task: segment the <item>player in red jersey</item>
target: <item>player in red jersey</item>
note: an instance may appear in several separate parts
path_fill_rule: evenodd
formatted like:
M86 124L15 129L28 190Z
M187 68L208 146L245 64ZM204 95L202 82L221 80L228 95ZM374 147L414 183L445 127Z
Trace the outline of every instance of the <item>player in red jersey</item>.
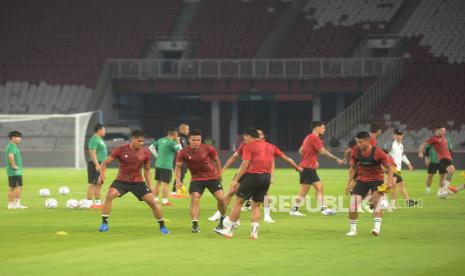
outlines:
M316 171L319 166L318 159L318 153L319 153L333 159L340 165L344 164L344 161L335 156L325 149L320 138L325 132L325 123L321 121L314 121L312 124L312 133L305 138L299 151L302 157L301 161L299 165L304 169L300 174L300 185L301 187L294 204L290 212L290 216L305 216L305 214L299 212L298 209L300 205L304 200L311 186L315 187L317 201L317 205L323 215L333 215L337 212L327 208L324 204L323 191L323 186Z
M237 150L232 154L223 167L223 173L240 157L242 156L243 150L245 143L241 143ZM226 207L229 205L230 201L239 188L240 183L235 186L231 185L228 192L225 196L225 203ZM269 202L265 202L264 207L264 221L268 223L272 223L276 222L271 218L271 211L269 206ZM258 133L261 140L267 141L266 136L262 128L256 128ZM246 201L245 206L241 208L242 211L246 211L251 209L251 201L250 199ZM219 220L220 216L219 210L217 210L215 214L209 218L210 221L214 221ZM275 168L275 163L273 162L271 177L271 185L273 183L273 179ZM269 200L268 193L266 199Z
M389 157L380 149L371 145L369 133L364 131L356 134L357 149L352 150L348 182L345 191L346 195L352 194L350 203L349 216L350 231L346 235L354 237L357 233L356 225L358 216L358 206L361 204L362 198L366 196L371 189L372 193L372 201L375 207L373 214L375 223L371 234L376 236L380 234L382 218L382 208L378 204L384 193L379 191L378 187L382 185L384 181L384 175L385 169L387 170L388 184L390 188L394 187L393 169L389 161ZM358 174L356 184L352 185L356 169Z
M216 151L212 146L202 143L201 130L193 130L188 134L189 145L184 149L179 152L176 158L176 167L175 172L178 189L182 188L181 175L182 164L186 164L191 174L191 182L189 187L189 191L191 199L191 204L190 208L192 223L192 233L198 233L200 230L198 223L200 212L200 200L205 189L207 188L217 201L217 207L221 214L219 223L217 228L222 229L225 212L224 196L221 182L222 178L222 171L221 162Z
M260 204L264 202L264 198L269 188L271 180L271 174L273 167L274 157L279 157L298 171L303 170L293 160L288 158L275 146L259 138L259 134L255 128L247 128L244 133L244 138L246 145L244 146L241 165L233 181L233 186L240 185L236 195L236 199L228 221L225 222L223 229L215 229L215 232L229 238L233 237L233 229L237 226L237 222L240 217L241 206L247 199L252 198L252 226L251 239L258 239L258 230L260 218Z
M435 129L437 130L436 134L431 137L423 143L420 146L418 155L421 160L424 157L423 154L425 152L425 148L426 144L433 146L437 153L439 162L439 166L440 170L448 172L445 177L438 192L438 197L442 199L447 198L448 194L448 188L453 176L456 171L452 161L452 156L448 140L445 135L446 133L446 128L443 126L439 126Z
M119 161L119 166L118 175L111 185L102 208L102 223L99 229L100 232L105 232L109 230L108 221L112 208L112 201L117 197L121 197L129 191L141 201L145 201L152 210L154 217L158 220L161 234L168 234L169 232L165 226L162 212L155 200L152 190L152 182L150 174L150 166L151 154L149 150L144 147L144 132L136 130L132 132L130 143L116 148L112 152L110 156L102 163L98 183L104 183L107 165L116 159ZM142 167L144 170L144 177L141 173Z

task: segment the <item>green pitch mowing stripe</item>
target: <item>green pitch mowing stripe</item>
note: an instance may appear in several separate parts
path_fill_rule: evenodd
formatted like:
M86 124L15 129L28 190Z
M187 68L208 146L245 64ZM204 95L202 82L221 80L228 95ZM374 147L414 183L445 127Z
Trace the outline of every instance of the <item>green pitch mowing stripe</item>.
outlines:
M422 199L423 208L404 208L384 215L381 236L373 237L370 232L373 226L371 215L361 213L358 224L358 237L345 237L348 227L347 212L328 217L305 211L306 217L291 217L286 213L272 213L275 224L260 223L259 241L249 240L250 224L250 212L242 212L241 224L233 239L226 239L212 232L217 223L206 221L215 210L215 202L207 190L201 202L200 234L192 234L187 199L170 199L176 206L163 208L164 216L171 221L166 224L172 234L162 237L147 205L138 201L130 194L114 201L113 212L110 218L110 233L98 233L100 222L100 210L70 210L65 207L66 200L71 198L80 199L85 198L86 182L86 172L68 169L25 169L23 203L31 208L24 210L6 210L7 178L5 172L1 170L0 229L0 275L140 275L144 273L151 275L228 275L232 274L283 275L299 274L304 275L371 275L375 273L407 275L444 274L457 275L463 273L463 260L465 256L465 193L450 196L448 200L440 200L433 196L424 196L424 183L426 175L424 171L403 172L411 198ZM298 174L292 170L281 169L276 172L275 181L270 190L271 195L294 196L298 190ZM318 171L324 184L326 194L336 196L343 195L348 172L344 170L322 170ZM39 188L49 188L59 203L58 209L45 209L44 200L38 194ZM59 186L69 186L72 192L66 196L58 195ZM106 191L117 171L110 170L103 190ZM224 177L224 186L228 187L235 170L229 170ZM66 231L68 236L55 236L57 231ZM463 179L458 176L452 182L461 183ZM434 195L438 182L436 177L433 184ZM314 201L314 191L310 190L310 196ZM344 196L345 208L349 200Z

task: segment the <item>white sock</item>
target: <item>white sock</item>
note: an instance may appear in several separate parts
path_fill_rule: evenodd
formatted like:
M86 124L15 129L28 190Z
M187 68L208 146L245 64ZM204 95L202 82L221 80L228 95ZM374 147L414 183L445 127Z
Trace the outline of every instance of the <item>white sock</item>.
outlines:
M159 202L159 198L158 197L154 197L156 203L157 202L158 203Z
M378 232L381 228L382 218L380 217L375 217L374 220L375 224L374 222L374 229L378 230Z
M219 210L218 209L214 215L216 217L221 217L221 214Z
M14 205L19 206L21 206L20 199L15 199L14 201Z
M264 216L266 217L270 217L270 207L264 207Z
M101 200L100 199L96 199L94 203L97 205L101 205Z
M356 228L357 222L357 220L349 220L350 230L351 231L356 232L357 230L357 226Z
M89 205L92 205L93 204L93 200L89 199L86 200Z
M8 203L8 207L13 207L15 203L13 202L15 201L9 201Z
M162 204L167 204L168 203L168 199L166 198L162 198Z
M461 185L456 187L457 189L457 191L461 191L461 190L465 189L465 184L463 184Z
M253 222L252 225L252 233L258 233L259 223L255 222Z

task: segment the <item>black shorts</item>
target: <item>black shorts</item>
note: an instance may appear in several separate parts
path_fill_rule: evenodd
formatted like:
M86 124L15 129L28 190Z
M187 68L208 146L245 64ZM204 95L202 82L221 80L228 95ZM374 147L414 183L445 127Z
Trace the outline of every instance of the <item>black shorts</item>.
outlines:
M271 174L263 173L265 174L260 174L246 173L240 180L240 186L237 192L236 191L236 196L241 198L247 200L251 198L253 202L263 202L264 198L267 193L270 186Z
M311 185L315 183L320 181L320 179L315 169L305 168L304 169L301 173L300 171L300 184L304 184Z
M431 161L427 169L428 174L436 174L436 173L438 170L440 174L444 174L445 173L442 169L441 167L440 169L439 163L431 163Z
M127 193L128 192L130 192L135 196L141 201L144 199L142 199L146 194L151 193L151 191L148 187L145 182L130 182L132 183L115 180L110 187L110 188L114 188L120 193L120 197Z
M402 176L398 174L394 174L394 176L396 179L396 183L404 182L403 181L403 180Z
M159 168L155 168L155 180L167 183L171 182L172 176L172 170L170 169Z
M378 181L362 182L358 180L357 181L354 188L353 189L352 194L359 195L363 198L367 195L367 194L370 189L373 193L374 192L378 190L378 186L382 185L384 181Z
M202 195L206 187L210 192L212 194L218 191L223 189L221 182L217 179L212 179L214 180L195 180L190 182L189 191L189 193L193 193L196 192Z
M9 176L8 178L9 186L10 188L21 187L23 186L23 179L21 175L17 175L19 176Z
M99 176L100 176L100 172L98 172L95 168L95 166L93 162L91 161L89 161L87 165L88 185L89 184L97 184Z
M441 173L441 169L445 175L446 172L447 174L447 167L451 166L452 165L453 165L452 161L448 159L441 159L439 162L439 169Z

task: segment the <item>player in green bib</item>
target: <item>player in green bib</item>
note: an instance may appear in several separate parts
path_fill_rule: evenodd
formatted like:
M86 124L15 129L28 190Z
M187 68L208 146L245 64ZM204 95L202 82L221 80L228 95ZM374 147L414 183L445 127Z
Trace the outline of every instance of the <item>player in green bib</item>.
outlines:
M22 157L20 151L18 147L22 140L22 134L18 131L13 131L9 133L9 142L6 147L5 152L5 159L6 169L8 177L9 188L8 195L8 209L25 209L29 207L21 205L20 199L21 197L23 182L23 166Z
M160 186L163 186L162 191L162 205L167 206L172 206L172 203L168 202L169 184L172 178L173 163L177 153L182 149L179 138L177 128L169 128L167 136L159 139L152 144L149 149L156 158L155 167L155 177L156 183L154 191L155 195L155 199L158 200L159 190L160 192Z
M88 178L87 200L90 208L97 209L101 208L101 188L103 183L98 183L98 179L100 175L100 167L102 163L108 156L107 147L103 139L105 135L105 127L101 124L97 124L94 128L94 134L89 141L88 145L89 155L89 159L87 168Z
M442 168L439 164L438 156L436 151L433 146L427 144L426 143L424 157L425 155L425 164L427 168L427 172L428 174L426 182L426 192L425 190L426 195L430 195L431 194L431 190L432 182L434 176L439 170L439 184L443 183L445 175L448 172ZM450 150L452 150L452 143L450 139L446 137L448 141L449 149ZM434 134L436 135L436 131Z

